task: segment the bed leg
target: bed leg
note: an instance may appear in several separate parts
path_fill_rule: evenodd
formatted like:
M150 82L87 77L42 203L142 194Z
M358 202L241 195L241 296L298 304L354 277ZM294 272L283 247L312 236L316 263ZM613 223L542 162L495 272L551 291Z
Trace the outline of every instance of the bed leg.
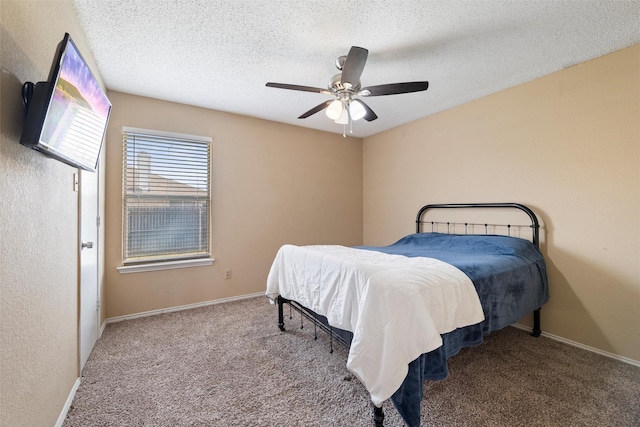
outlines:
M330 327L329 336L330 334L330 354L333 354L333 339L332 341L333 335L333 329L334 328Z
M283 309L284 301L282 297L278 296L276 299L278 306L278 326L281 331L285 331L284 322L284 316Z
M540 308L533 311L534 318L534 324L531 336L538 337L541 335L540 316Z
M380 407L379 408L372 404L372 416L374 423L375 427L383 427L384 418L384 414L383 409L384 408Z

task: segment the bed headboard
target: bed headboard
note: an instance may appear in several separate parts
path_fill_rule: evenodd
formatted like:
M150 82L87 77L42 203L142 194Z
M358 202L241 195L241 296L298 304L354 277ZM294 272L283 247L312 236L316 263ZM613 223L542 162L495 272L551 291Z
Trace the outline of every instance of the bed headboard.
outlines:
M455 230L456 226L463 226L466 234L469 227L483 226L486 234L488 234L488 228L499 226L506 227L508 236L511 232L512 227L530 227L532 232L532 243L539 248L539 225L538 220L534 212L525 205L517 203L470 203L468 204L431 204L423 206L418 212L416 219L416 233L423 232L423 224L430 224L433 232L435 225L447 225L447 233L453 225ZM513 209L522 211L527 214L530 219L530 224L495 224L471 222L454 222L428 221L424 220L427 211L435 209L457 209L459 208L485 208L508 209Z

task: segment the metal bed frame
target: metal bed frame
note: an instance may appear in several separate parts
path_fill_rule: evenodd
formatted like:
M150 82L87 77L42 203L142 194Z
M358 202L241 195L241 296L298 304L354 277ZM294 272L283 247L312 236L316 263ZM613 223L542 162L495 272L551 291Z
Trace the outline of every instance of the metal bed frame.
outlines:
M430 224L433 232L435 226L446 225L448 234L452 227L464 226L465 234L480 234L478 233L468 233L469 227L473 228L479 226L484 228L485 234L489 234L489 227L506 227L507 235L511 235L512 228L531 228L531 242L540 250L539 229L540 225L534 212L527 206L517 203L472 203L460 204L429 204L422 207L416 217L416 233L422 232L425 224ZM429 210L438 209L470 209L486 208L498 208L517 209L527 214L530 219L531 223L526 225L516 224L493 224L485 223L424 221L423 218ZM330 347L329 352L333 354L333 342L334 338L346 347L350 347L350 341L339 333L340 329L331 327L328 323L321 321L322 317L294 301L278 296L276 302L278 309L278 326L281 331L285 331L284 316L284 305L288 304L290 308L289 319L293 319L291 309L301 314L301 329L304 329L303 318L310 320L315 326L314 339L317 339L317 327L328 334L330 338ZM533 327L530 335L538 338L541 334L540 308L533 311ZM383 427L384 415L382 407L379 408L372 404L372 417L376 427Z
M531 228L532 236L532 243L540 250L539 228L540 228L538 220L534 212L528 207L522 204L516 203L472 203L470 204L432 204L423 206L419 211L416 217L416 233L420 233L422 229L422 224L432 224L432 231L435 224L446 224L448 229L452 225L464 225L465 229L465 235L469 226L484 226L485 234L488 234L488 226L502 226L507 228L508 235L511 235L511 231L512 227L524 227ZM423 221L422 218L430 209L457 209L459 208L508 208L521 210L529 216L531 223L527 225L497 224L479 223L438 223L431 221ZM533 312L534 322L531 335L535 337L539 337L541 333L540 318L540 307Z

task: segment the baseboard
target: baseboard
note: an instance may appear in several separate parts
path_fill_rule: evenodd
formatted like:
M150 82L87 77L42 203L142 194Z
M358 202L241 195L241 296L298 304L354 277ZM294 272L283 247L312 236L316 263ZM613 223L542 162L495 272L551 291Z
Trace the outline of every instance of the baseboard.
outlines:
M97 338L99 339L102 335L107 324L107 320L109 319L105 319L101 325L99 329L98 336Z
M630 364L635 366L640 367L640 362L629 358L612 353L608 352L586 345L549 333L542 331L541 336L545 337L579 348L595 353ZM516 323L513 326L520 329L531 331L531 327Z
M62 427L63 423L71 406L77 390L80 385L80 378L77 378L66 400L58 419L55 424L55 427Z
M208 301L191 304L160 309L120 316L106 319L101 329L101 333L107 323L113 323L128 320L173 312L186 310L218 304L235 301L258 297L260 296L265 297L265 291L256 293Z

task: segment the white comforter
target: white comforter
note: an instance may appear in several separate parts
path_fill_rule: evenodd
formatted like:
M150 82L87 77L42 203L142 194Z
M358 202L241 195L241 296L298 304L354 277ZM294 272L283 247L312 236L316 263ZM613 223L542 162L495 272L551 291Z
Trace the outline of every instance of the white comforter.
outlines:
M327 318L330 325L353 332L353 338L346 367L365 384L375 405L379 406L400 387L408 371L408 364L422 354L442 346L441 334L483 321L484 315L475 289L469 278L454 266L432 258L413 258L333 245L303 246L284 245L278 252L267 279L267 296L272 300L279 296L293 300Z

